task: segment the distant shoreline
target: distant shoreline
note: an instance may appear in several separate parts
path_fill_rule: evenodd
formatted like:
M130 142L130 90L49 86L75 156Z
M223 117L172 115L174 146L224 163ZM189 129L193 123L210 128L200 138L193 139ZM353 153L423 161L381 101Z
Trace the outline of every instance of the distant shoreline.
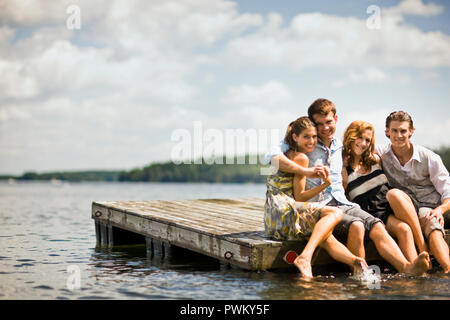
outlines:
M19 176L9 175L0 175L0 180L19 181L67 181L72 182L93 181L116 182L149 182L210 183L262 183L266 181L266 176L261 174L262 165L258 164L250 164L250 156L248 156L234 159L233 164L225 164L227 163L225 158L215 162L209 161L204 161L200 164L174 164L173 162L153 163L142 168L138 168L130 170L94 170L72 171L63 171L42 173L32 172L27 172Z
M170 161L158 163L153 163L141 168L137 168L129 170L94 170L72 171L59 171L43 173L31 172L26 172L20 176L3 174L5 175L0 175L0 180L17 181L51 181L56 182L60 181L79 182L87 181L110 182L154 182L201 183L266 183L267 176L261 174L261 168L267 167L260 164L250 164L250 155L240 157L236 157L232 164L227 164L225 157L220 161L204 161L200 164L175 164ZM450 147L444 147L433 151L440 155L448 171L450 167Z

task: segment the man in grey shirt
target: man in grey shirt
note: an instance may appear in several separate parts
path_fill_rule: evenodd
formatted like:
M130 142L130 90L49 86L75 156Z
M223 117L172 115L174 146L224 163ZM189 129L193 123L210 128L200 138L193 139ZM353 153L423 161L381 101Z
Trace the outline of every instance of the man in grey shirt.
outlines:
M344 212L344 216L342 220L337 226L334 233L338 239L347 238L347 247L355 255L365 258L364 239L368 238L372 240L381 256L400 272L411 274L423 274L430 267L428 252L422 252L414 262L410 263L405 257L395 241L388 233L381 220L362 210L358 205L347 200L342 183L342 142L334 136L338 119L334 103L326 99L316 99L308 109L308 117L316 124L319 140L314 151L308 154L310 169L303 168L287 158L284 154L289 148L285 142L281 143L278 151L267 155L265 159L268 164L270 162L281 171L307 176L307 188L309 189L321 183L320 178L311 178L316 172L316 175L329 174L333 183L321 194L308 201L317 201L330 206L336 206Z
M405 191L411 198L417 210L422 231L428 240L430 251L442 267L445 273L450 273L450 265L449 248L445 239L444 223L450 216L450 181L449 172L443 164L440 156L428 149L416 144L412 143L410 139L414 131L413 121L410 115L402 110L390 113L386 120L386 136L391 140L388 145L376 149L382 160L383 169L392 187Z

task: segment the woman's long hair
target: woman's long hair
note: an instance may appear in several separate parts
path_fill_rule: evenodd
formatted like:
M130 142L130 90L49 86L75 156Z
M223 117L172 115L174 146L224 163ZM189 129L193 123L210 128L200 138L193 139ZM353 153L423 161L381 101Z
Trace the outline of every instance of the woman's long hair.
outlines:
M285 140L287 144L288 144L290 149L297 151L297 144L292 137L292 134L296 134L298 137L302 131L311 127L315 127L314 123L310 120L308 116L303 116L293 121L289 124L287 129L286 131Z
M360 163L358 163L366 169L366 170L370 170L372 166L377 163L374 153L375 144L374 129L373 125L368 122L360 120L352 122L345 131L344 135L343 146L344 144L343 155L344 159L347 159L349 165L353 167L357 165L354 161L354 153L352 149L354 143L357 139L361 137L365 130L371 130L373 134L369 147L361 156Z

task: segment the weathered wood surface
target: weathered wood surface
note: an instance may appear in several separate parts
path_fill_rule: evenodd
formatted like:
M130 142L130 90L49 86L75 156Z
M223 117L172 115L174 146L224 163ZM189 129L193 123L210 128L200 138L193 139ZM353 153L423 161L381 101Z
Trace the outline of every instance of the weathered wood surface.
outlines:
M293 250L299 254L304 247L303 243L296 241L275 241L268 239L264 236L264 199L256 198L249 199L214 199L182 200L124 201L104 202L98 201L92 203L92 218L96 220L97 242L113 244L115 242L112 229L126 230L147 238L147 244L151 243L151 239L177 246L201 253L248 270L255 270L290 267L283 259L286 252ZM313 259L313 265L336 263L323 249L317 249ZM381 259L374 247L373 243L369 242L366 251L368 261ZM446 239L450 246L449 229L447 233ZM123 237L130 237L129 233Z

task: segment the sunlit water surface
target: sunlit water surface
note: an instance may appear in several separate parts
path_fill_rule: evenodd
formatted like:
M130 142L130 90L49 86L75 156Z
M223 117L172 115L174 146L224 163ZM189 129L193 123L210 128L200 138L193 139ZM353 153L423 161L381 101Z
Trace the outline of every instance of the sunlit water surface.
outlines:
M428 275L420 277L408 277L396 274L387 266L381 266L382 271L381 282L375 288L350 277L345 268L330 270L313 270L317 275L311 282L301 279L295 269L258 272L252 272L230 267L210 258L195 254L184 253L166 257L148 254L144 245L125 246L110 248L97 248L94 224L91 218L91 201L217 198L265 197L265 186L261 184L182 184L136 183L14 183L0 182L0 299L231 299L450 299L450 275L444 275L436 265ZM79 289L71 277L79 271L80 278Z

